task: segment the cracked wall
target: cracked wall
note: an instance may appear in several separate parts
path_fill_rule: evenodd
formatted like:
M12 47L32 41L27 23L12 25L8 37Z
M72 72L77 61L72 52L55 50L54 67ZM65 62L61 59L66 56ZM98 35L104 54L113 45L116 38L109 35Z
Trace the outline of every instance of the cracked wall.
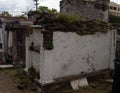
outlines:
M43 61L39 62L43 65L40 66L41 79L42 83L48 83L52 82L56 79L62 77L71 76L89 73L91 72L98 71L110 68L114 67L113 66L113 62L112 62L115 56L115 47L114 43L115 41L114 34L115 32L110 30L106 34L98 33L94 34L96 35L86 35L80 36L73 32L66 32L68 33L60 32L54 32L53 35L53 40L54 48L51 50L44 50L43 55L42 54Z
M62 13L66 13L70 15L81 16L85 18L92 19L97 19L107 22L108 20L108 6L109 0L62 0L60 3L60 12Z

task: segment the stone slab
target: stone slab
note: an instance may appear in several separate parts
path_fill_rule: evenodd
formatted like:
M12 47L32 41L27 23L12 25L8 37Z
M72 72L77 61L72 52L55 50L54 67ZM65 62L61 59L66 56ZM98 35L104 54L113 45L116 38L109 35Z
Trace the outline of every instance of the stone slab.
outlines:
M13 65L0 65L0 68L4 69L9 68L13 68Z

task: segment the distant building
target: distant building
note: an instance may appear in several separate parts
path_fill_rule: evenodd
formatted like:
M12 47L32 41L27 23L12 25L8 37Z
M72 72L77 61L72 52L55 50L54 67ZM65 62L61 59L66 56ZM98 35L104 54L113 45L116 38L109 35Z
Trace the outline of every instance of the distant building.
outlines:
M109 12L114 15L119 16L120 16L120 4L114 3L115 2L110 2L109 5Z

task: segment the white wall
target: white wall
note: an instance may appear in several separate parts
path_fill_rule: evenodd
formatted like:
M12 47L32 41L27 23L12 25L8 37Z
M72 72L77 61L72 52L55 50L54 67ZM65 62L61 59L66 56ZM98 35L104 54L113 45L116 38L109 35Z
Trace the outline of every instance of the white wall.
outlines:
M112 29L111 41L110 54L110 68L113 69L114 69L114 64L113 60L115 59L116 45L117 37L117 29Z
M42 60L40 68L40 73L41 77L40 81L42 84L49 83L53 82L56 78L68 76L75 75L79 75L82 73L87 73L95 71L97 71L113 67L113 63L112 60L114 59L115 49L114 43L115 39L115 36L114 31L109 31L109 32L105 34L99 33L94 34L96 35L85 35L81 36L71 32L63 33L65 32L54 32L53 37L53 41L54 47L52 51L46 50L44 51L42 56ZM112 55L112 59L111 57Z
M41 40L40 41L41 32L39 30L35 30L34 32L33 30L33 33L26 37L26 70L27 70L32 66L37 70L35 71L39 71L40 67L40 53L38 53L34 51L29 50L29 48L32 42L34 42L35 47L36 46L39 46L40 48L41 42L40 44Z
M3 43L3 31L1 27L0 29L0 43L4 44ZM3 48L1 50L0 48L0 52L3 52ZM3 47L3 45L1 46Z
M8 42L8 48L12 47L13 45L13 32L11 31L9 31Z

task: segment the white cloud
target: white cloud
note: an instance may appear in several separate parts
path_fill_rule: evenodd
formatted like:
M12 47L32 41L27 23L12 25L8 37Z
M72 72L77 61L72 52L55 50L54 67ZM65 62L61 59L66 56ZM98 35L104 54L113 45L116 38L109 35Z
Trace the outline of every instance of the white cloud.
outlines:
M4 11L8 11L13 14L16 15L16 14L20 14L25 11L29 11L30 9L34 9L35 8L33 0L0 0L0 12ZM61 0L39 0L39 4L42 6L48 6L50 8L54 8L58 10L59 12L59 1Z
M14 14L19 14L25 11L29 10L33 8L33 1L31 0L0 0L0 12L4 11L8 11L13 14L16 15Z
M59 7L59 2L62 0L41 0L40 5L43 6L48 6L50 8L54 8L58 10L59 11L60 10Z

